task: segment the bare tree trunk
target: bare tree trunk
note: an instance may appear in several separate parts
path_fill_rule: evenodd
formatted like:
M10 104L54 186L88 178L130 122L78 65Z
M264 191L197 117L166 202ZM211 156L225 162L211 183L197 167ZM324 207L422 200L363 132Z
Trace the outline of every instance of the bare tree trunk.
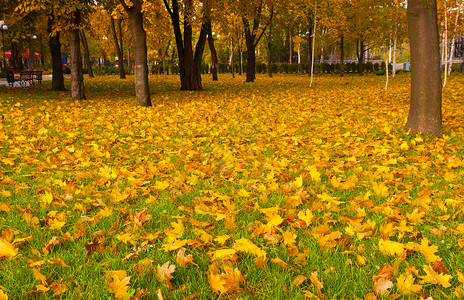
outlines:
M218 62L217 53L214 44L214 38L212 34L212 29L211 20L208 16L207 24L208 30L208 44L210 49L212 65L211 70L213 81L218 81Z
M292 59L293 53L293 47L292 34L289 28L289 64L292 64L293 63Z
M82 60L80 48L79 27L80 22L81 18L81 14L80 10L75 10L73 18L73 28L70 29L70 41L71 63L71 92L73 100L85 100L84 87L84 83L82 71Z
M47 28L49 35L49 47L51 52L52 64L52 90L57 91L65 91L64 79L61 58L61 46L59 37L61 32L57 32L54 34L52 34L52 30L54 19L53 14L49 14L48 21L48 28Z
M231 48L230 59L230 63L232 67L232 75L234 79L235 77L235 67L234 63L235 65L234 58L234 48L233 39L231 39Z
M410 40L411 56L411 101L408 119L404 130L409 130L413 133L422 132L429 133L436 136L441 135L442 127L442 112L441 108L442 96L438 29L437 18L437 7L436 0L409 0L407 10L408 28Z
M182 38L179 10L179 5L178 0L172 0L171 2L172 6L169 5L168 0L163 0L166 8L170 16L174 31L179 61L181 85L181 90L202 90L201 75L201 61L207 37L207 27L204 21L202 25L195 49L195 54L193 51L193 34L191 20L194 7L193 0L186 0L185 4L184 19L183 24L184 30Z
M393 65L392 72L392 77L395 77L396 75L396 66L397 44L398 26L398 22L395 22L394 43L393 41L393 58L392 67Z
M459 4L457 9L456 11L456 15L454 25L454 31L452 40L451 45L449 62L448 71L448 76L450 76L452 71L453 59L454 59L455 43L455 38L456 34L455 34L459 19L460 12L463 4L461 4L463 3Z
M132 0L133 5L130 7L127 6L124 0L119 0L124 7L129 17L129 24L134 47L135 74L135 90L138 106L147 107L152 106L150 95L148 77L147 45L146 40L146 33L143 24L143 19L142 8L143 0Z
M443 48L444 54L444 63L445 61L444 69L445 73L444 71L443 87L445 87L447 82L447 78L448 74L447 75L448 63L448 34L447 23L448 25L447 18L447 12L448 10L447 5L447 1L444 1L444 20L445 24L444 41L444 50Z
M120 38L118 41L118 37L116 31L115 21L113 17L112 16L110 17L111 23L111 29L113 36L113 40L116 48L116 52L118 56L118 61L119 59L118 65L120 77L120 79L124 79L126 78L125 74L123 57L122 38L122 32L120 32ZM121 24L122 20L118 20L119 24L119 28L121 31Z
M344 38L343 33L340 37L340 76L343 76L344 74Z
M316 30L317 16L317 0L316 2L314 14L314 24L312 40L311 60L310 81L310 86L311 88L313 81L314 65L314 61L315 43ZM308 38L309 40L309 36L308 34ZM309 53L309 49L308 47L308 51Z
M82 28L79 32L81 41L84 49L84 59L88 70L88 74L90 78L94 78L94 73L93 75L92 67L90 59L90 55L87 40L83 29Z

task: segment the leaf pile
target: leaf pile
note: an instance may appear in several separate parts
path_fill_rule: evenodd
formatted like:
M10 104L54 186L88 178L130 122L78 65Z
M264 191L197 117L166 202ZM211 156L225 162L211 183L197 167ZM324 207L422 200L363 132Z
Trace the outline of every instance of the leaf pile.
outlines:
M452 296L464 298L464 186L464 147L463 122L464 110L462 77L451 78L444 92L444 135L439 138L409 135L402 130L408 112L409 76L397 76L386 92L380 77L316 77L316 86L310 90L307 77L286 75L269 79L262 76L254 85L240 84L240 79L222 78L219 83L206 82L207 90L200 92L178 92L174 76L165 84L152 78L154 107L147 109L135 107L130 84L113 77L90 79L86 84L90 100L74 103L62 99L66 94L52 93L44 87L2 90L0 111L0 299L40 295L66 297L136 299L210 298L218 294L244 298L366 298L411 296L418 298Z

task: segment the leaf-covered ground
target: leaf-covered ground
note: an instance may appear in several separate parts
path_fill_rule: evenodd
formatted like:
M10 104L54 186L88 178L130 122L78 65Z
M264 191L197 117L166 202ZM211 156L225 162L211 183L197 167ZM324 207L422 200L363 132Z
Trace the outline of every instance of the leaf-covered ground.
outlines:
M326 299L427 298L439 299L464 297L464 123L463 76L452 77L444 91L444 135L439 138L409 135L401 130L407 118L409 99L409 78L406 74L390 80L388 92L384 90L384 78L379 76L315 77L315 87L309 89L307 76L280 75L271 79L260 75L255 84L241 84L240 78L222 77L215 84L205 76L203 92L180 92L177 76L151 78L154 107L146 109L135 106L132 78L123 82L116 77L101 77L86 80L87 101L72 103L68 92L51 92L48 85L25 88L0 88L0 299L49 298L190 299L302 299L306 297Z

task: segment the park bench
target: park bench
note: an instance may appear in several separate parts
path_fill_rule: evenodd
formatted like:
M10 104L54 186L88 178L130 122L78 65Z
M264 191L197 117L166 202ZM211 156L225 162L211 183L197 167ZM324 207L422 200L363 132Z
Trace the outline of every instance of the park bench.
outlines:
M9 86L12 87L13 87L15 82L19 82L20 80L19 78L15 77L14 76L14 72L11 70L7 70L7 81Z
M41 85L42 83L42 71L33 71L33 82L36 81L38 81Z
M21 86L24 85L26 85L28 81L29 82L31 86L33 83L33 71L21 71L20 74L20 82Z

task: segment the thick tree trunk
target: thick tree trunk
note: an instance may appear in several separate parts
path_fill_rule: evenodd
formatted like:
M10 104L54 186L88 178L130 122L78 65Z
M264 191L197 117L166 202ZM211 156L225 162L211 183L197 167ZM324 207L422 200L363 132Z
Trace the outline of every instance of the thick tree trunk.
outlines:
M440 67L439 39L438 35L437 14L437 7L436 0L408 0L407 14L411 53L411 98L409 116L404 130L409 130L413 133L422 132L429 133L437 136L441 135L442 125L442 114L441 105L442 93Z
M59 38L59 32L56 32L53 36L52 33L53 19L53 15L49 15L48 24L49 42L49 46L51 54L52 62L52 90L57 91L65 91L64 78L61 57L61 46Z
M147 107L152 106L150 95L148 77L147 47L146 34L143 24L142 6L143 0L132 0L133 6L129 7L125 7L129 17L129 24L134 47L135 75L135 89L138 106ZM120 2L125 4L124 0Z
M82 59L80 50L80 46L79 29L75 28L70 30L70 41L71 63L71 92L73 100L85 100L84 87L84 83L82 69Z
M71 92L73 100L85 100L84 87L84 83L82 69L82 60L80 48L79 26L81 19L81 14L80 10L75 10L73 18L73 28L71 28L69 33L70 39L71 66Z
M246 82L254 82L255 78L255 60L256 62L255 54L254 37L249 36L246 40L247 50L247 55L246 76Z
M123 53L122 42L122 34L120 31L120 38L118 41L118 37L116 31L115 21L113 17L110 17L111 21L111 27L114 43L116 48L116 52L118 56L118 61L119 59L118 65L120 77L120 79L125 79L126 77L124 67ZM119 24L119 28L121 31L121 21L123 20L118 20Z
M92 69L92 65L90 59L90 54L87 41L84 30L82 28L79 33L80 33L80 36L83 48L84 48L84 58L86 66L88 70L88 74L90 78L94 78L94 75Z

